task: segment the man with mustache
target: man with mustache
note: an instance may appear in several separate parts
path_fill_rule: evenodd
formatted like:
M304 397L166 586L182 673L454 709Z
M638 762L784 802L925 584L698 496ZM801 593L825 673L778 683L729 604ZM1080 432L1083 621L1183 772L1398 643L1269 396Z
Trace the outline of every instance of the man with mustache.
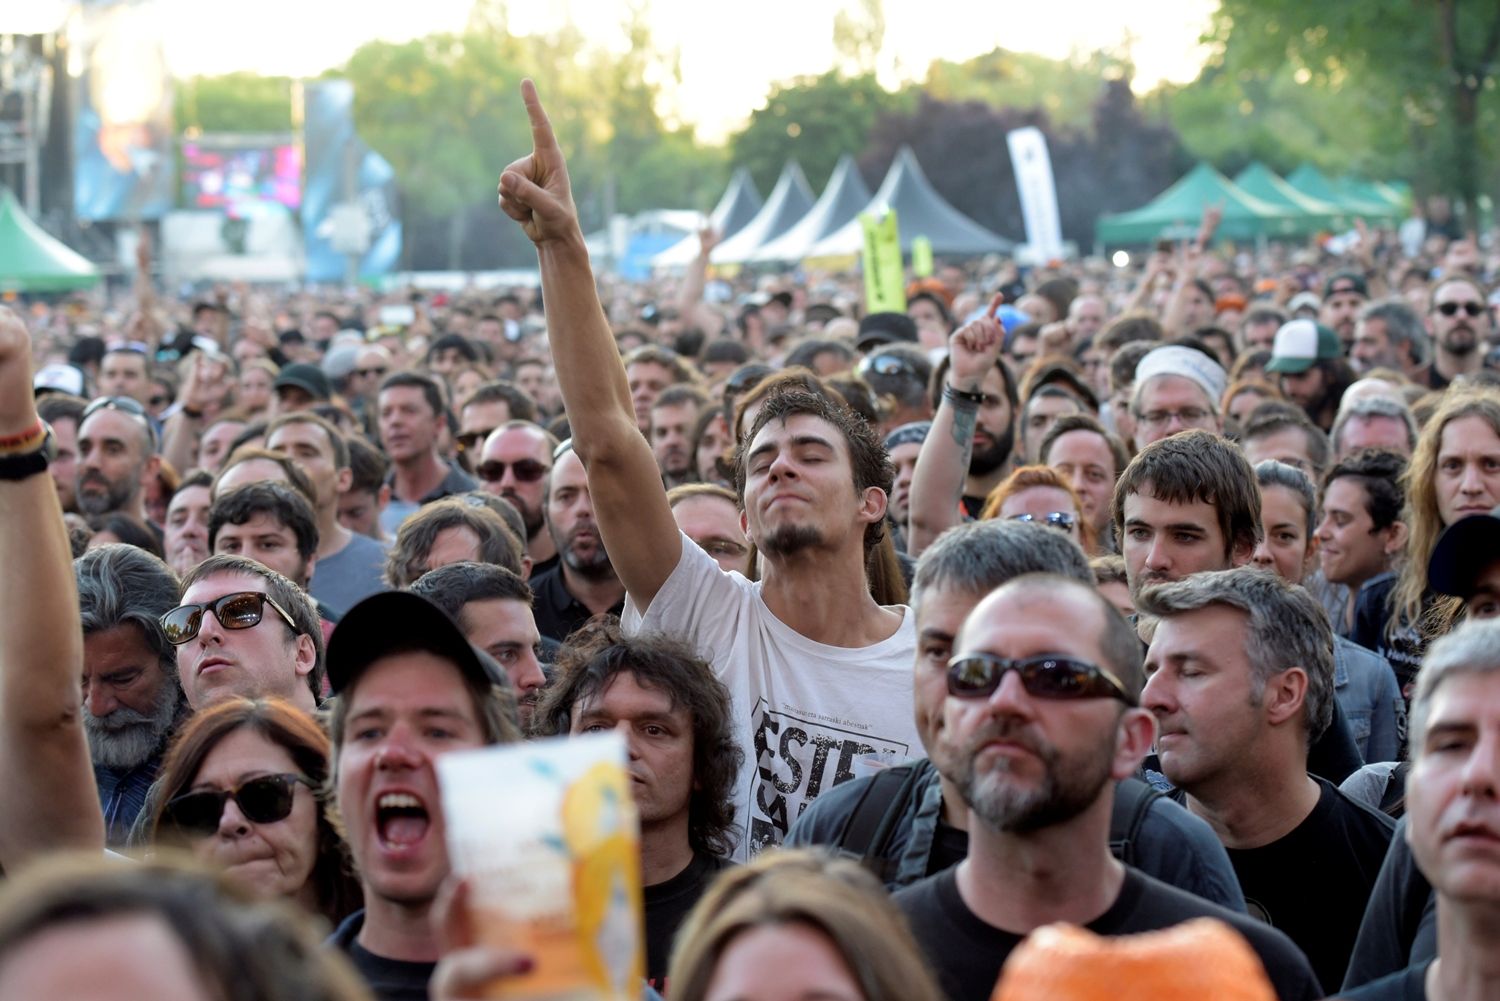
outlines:
M168 642L159 618L178 603L178 579L160 559L134 546L108 545L88 552L73 563L82 620L84 655L83 684L83 720L107 830L107 844L122 847L145 801L175 727L188 710L176 675L176 649Z
M129 397L102 397L88 404L78 430L78 475L75 498L78 511L92 517L120 511L143 525L149 524L144 504L143 483L157 473L160 461L156 453L157 439L143 409Z
M1139 701L1143 678L1140 644L1127 622L1091 584L1056 575L1026 575L1010 581L982 600L962 623L946 673L947 695L933 759L968 807L968 855L956 866L899 891L894 897L952 1001L988 1000L1007 955L1034 929L1059 921L1082 925L1110 937L1166 928L1194 918L1212 916L1236 928L1258 953L1281 999L1322 996L1306 960L1284 934L1122 865L1110 854L1109 831L1115 784L1133 774L1153 741L1154 723Z
M535 601L533 610L537 627L543 636L561 642L596 614L622 615L625 591L606 550L595 516L588 478L583 464L567 442L561 455L557 457L546 484L546 523L560 560L551 570L531 580Z
M1331 722L1334 704L1333 635L1322 606L1304 589L1260 568L1238 567L1144 589L1136 597L1137 609L1158 619L1146 662L1146 683L1140 701L1157 719L1156 747L1163 773L1185 796L1185 805L1212 826L1228 851L1252 914L1286 933L1306 953L1326 991L1339 990L1368 900L1391 839L1394 823L1387 816L1344 795L1333 784L1308 773L1308 748Z
M1491 316L1484 289L1472 279L1461 275L1452 275L1439 282L1433 289L1428 317L1433 343L1433 361L1426 374L1425 383L1433 389L1443 389L1460 376L1474 375L1482 369L1492 330Z
M557 550L551 532L547 530L544 512L546 487L545 477L552 467L552 456L559 443L548 431L529 421L512 419L496 428L484 442L475 470L481 489L506 499L521 513L527 536L524 542L532 563L530 579L534 582L558 564Z

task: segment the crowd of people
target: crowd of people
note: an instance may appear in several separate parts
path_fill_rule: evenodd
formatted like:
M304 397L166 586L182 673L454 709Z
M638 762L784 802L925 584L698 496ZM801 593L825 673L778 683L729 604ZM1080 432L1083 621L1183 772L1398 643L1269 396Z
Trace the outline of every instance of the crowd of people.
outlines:
M1160 246L1131 268L1086 259L1019 270L1010 260L947 261L909 283L906 313L864 311L856 274L715 272L709 230L687 272L633 284L592 272L558 145L533 87L523 85L535 148L500 173L499 206L537 246L540 287L443 293L218 289L204 299L159 297L144 248L134 289L0 308L0 859L0 996L465 998L533 970L537 958L482 936L449 860L435 760L451 750L612 730L624 734L639 814L646 998L938 1001L1074 997L1060 984L1026 987L1037 956L1065 941L1082 982L1118 983L1116 954L1034 932L1061 922L1110 939L1211 921L1148 976L1185 985L1233 968L1244 997L1388 999L1500 997L1500 482L1500 260L1434 220L1417 248L1363 227L1354 242L1245 250L1215 242L1212 210L1193 242ZM410 324L379 323L391 304L412 306Z

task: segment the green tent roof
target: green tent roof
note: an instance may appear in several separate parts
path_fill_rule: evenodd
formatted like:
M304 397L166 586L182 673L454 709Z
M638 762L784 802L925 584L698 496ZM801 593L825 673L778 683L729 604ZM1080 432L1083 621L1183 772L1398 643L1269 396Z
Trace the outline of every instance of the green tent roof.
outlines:
M1343 191L1311 164L1304 163L1287 177L1288 183L1302 193L1337 205L1351 215L1367 219L1392 219L1399 213L1393 206L1371 202Z
M1290 210L1298 214L1298 233L1310 233L1335 226L1346 213L1338 206L1306 194L1298 190L1262 163L1257 161L1249 165L1234 178L1234 183L1247 193L1271 205Z
M0 187L0 291L13 291L34 293L66 291L91 287L99 282L100 276L92 263L47 233L27 216L9 190Z
M1404 217L1409 209L1409 197L1385 182L1371 181L1351 176L1345 176L1334 181L1335 189L1356 200L1379 206Z
M1147 205L1133 211L1102 217L1096 225L1096 238L1103 243L1144 243L1161 238L1187 238L1196 233L1205 209L1212 205L1221 205L1224 214L1217 233L1232 239L1251 239L1263 236L1290 236L1299 234L1299 214L1290 209L1273 205L1244 191L1205 162L1200 164Z

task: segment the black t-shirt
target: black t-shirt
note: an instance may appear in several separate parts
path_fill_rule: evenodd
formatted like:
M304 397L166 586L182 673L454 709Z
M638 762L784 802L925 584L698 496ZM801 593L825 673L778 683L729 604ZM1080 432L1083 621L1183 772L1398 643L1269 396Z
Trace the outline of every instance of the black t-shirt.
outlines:
M957 887L957 869L951 869L896 892L893 899L904 913L923 952L950 1001L988 1001L1007 957L1024 937L989 925L967 908ZM1281 1001L1310 1001L1324 997L1312 969L1298 948L1282 933L1127 867L1120 894L1108 910L1085 927L1099 935L1116 936L1162 929L1199 917L1215 917L1239 931L1260 957Z
M1423 965L1437 956L1435 896L1429 883L1417 867L1405 837L1405 819L1397 823L1390 848L1379 872L1365 912L1344 981L1347 987L1361 986L1411 966Z
M671 951L676 932L688 914L722 869L729 865L726 860L712 856L697 854L684 870L667 881L643 888L646 950L646 978L649 985L664 993Z
M968 832L943 822L939 820L934 834L927 872L928 876L954 867L966 858L968 849Z
M1227 850L1252 915L1285 932L1307 955L1327 993L1336 992L1342 983L1364 911L1391 840L1394 824L1388 817L1346 797L1328 782L1318 779L1321 794L1315 808L1301 824L1277 841L1259 848Z
M591 619L594 614L565 588L562 565L558 564L551 570L538 576L534 574L530 581L534 597L533 612L535 623L541 636L561 642ZM623 599L609 610L609 614L620 616L623 612Z
M436 964L395 960L379 956L364 948L357 940L366 912L362 908L344 920L324 944L342 949L378 1001L428 1001L428 985Z
M1341 992L1338 997L1347 1001L1426 1001L1425 980L1431 962L1426 962L1397 972L1354 990Z

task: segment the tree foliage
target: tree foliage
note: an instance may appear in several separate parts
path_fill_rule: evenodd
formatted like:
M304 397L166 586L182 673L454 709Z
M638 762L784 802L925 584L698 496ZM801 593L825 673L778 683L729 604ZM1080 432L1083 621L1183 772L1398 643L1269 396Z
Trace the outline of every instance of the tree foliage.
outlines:
M290 132L293 128L293 83L288 77L266 77L246 72L212 77L198 77L178 82L175 91L175 120L180 131L195 128L205 132Z

